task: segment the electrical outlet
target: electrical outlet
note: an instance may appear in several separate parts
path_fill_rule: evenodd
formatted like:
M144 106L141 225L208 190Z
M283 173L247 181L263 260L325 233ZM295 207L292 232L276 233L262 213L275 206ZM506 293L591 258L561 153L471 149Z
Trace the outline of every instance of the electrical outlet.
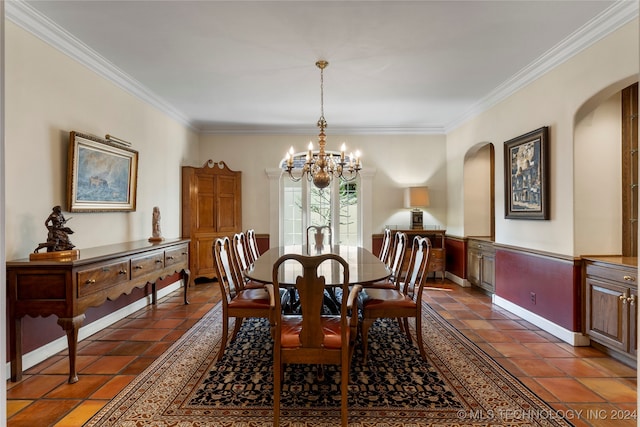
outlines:
M536 302L536 293L532 292L530 292L530 299L531 301L535 306Z

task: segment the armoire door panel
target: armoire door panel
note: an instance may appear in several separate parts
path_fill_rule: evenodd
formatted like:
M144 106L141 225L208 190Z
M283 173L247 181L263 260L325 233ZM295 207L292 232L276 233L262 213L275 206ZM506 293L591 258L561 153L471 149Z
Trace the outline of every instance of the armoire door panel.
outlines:
M210 160L200 168L186 166L182 168L182 228L183 236L191 238L191 246L190 269L194 278L202 277L215 278L215 270L213 265L212 246L217 238L225 236L231 237L242 230L241 189L241 172L230 170L224 162L214 162Z

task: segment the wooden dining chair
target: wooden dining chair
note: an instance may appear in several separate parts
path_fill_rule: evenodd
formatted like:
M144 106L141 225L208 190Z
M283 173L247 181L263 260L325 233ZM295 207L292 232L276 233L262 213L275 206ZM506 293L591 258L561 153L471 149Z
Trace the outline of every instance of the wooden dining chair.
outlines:
M285 263L299 263L303 275L297 276L295 286L298 293L301 310L299 315L283 315L279 301L275 300L273 321L274 327L274 426L279 426L281 385L284 378L284 364L311 364L315 365L332 364L341 365L341 416L342 426L347 426L347 414L349 370L357 335L358 320L356 303L361 286L355 285L349 291L349 264L337 254L326 254L315 256L307 256L295 254L285 254L273 264L273 284L276 291L280 290L279 275L280 267ZM323 314L325 282L325 276L318 276L318 266L325 262L336 263L336 270L342 270L340 314Z
M313 255L320 254L325 246L333 246L332 235L332 231L329 225L313 225L306 228L306 242L308 254Z
M261 254L260 254L257 242L255 231L254 229L249 229L246 233L246 238L248 247L249 259L253 264Z
M247 288L242 277L236 270L233 259L231 243L228 237L218 238L214 243L213 250L214 262L222 298L222 318L223 324L222 339L217 357L218 362L221 359L227 344L235 338L245 318L270 318L273 314L273 307L279 299L274 298L273 284L265 284L255 288ZM231 340L228 339L229 318L235 318L235 325Z
M416 339L421 356L425 358L421 327L422 293L428 267L431 250L431 243L427 237L415 236L412 246L410 259L407 271L403 281L399 283L400 288L365 288L361 294L362 326L363 358L366 363L368 348L368 331L374 321L380 318L394 318L402 321L402 328L411 343L412 339L408 324L408 318L415 317L416 329Z
M393 243L388 260L389 268L391 273L389 277L381 281L371 283L366 285L367 288L392 288L399 289L399 284L402 274L402 267L403 267L407 244L407 237L406 233L397 231L393 238Z
M379 252L378 257L383 263L387 264L389 259L390 252L391 246L391 230L386 226L383 233L383 238L381 248Z
M262 283L253 281L246 277L245 272L251 265L251 264L248 258L248 247L244 233L236 233L232 238L232 248L231 252L234 264L234 268L238 277L243 279L245 289L246 288L263 288L264 284Z

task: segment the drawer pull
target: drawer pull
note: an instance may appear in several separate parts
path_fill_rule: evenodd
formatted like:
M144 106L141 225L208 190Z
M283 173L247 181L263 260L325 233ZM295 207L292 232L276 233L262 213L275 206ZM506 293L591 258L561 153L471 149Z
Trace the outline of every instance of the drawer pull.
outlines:
M188 255L188 252L183 252L180 254L184 256Z
M167 256L168 261L169 260L173 260L175 258L172 256Z
M143 266L139 265L137 265L134 267L136 270L140 270L143 269Z
M629 297L628 296L627 300L631 306L634 306L635 302L635 297L636 299L635 295L633 295Z
M635 277L626 275L622 278L626 281L635 281Z
M621 295L620 294L619 299L624 306L627 302L627 297L625 295Z
M127 274L127 270L123 270L125 269L119 271L120 276L121 275Z
M95 282L95 279L87 279L85 282L85 284L95 284L96 280Z
M154 261L156 262L154 263L158 263L157 264L164 262L160 259L158 259Z

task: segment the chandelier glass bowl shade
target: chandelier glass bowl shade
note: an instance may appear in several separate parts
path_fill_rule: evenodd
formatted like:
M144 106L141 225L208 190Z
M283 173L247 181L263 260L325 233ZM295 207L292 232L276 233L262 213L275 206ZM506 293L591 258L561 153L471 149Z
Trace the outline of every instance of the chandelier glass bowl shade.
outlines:
M323 71L328 66L328 62L323 60L318 60L315 65L320 69L321 81L321 115L316 125L320 128L318 139L319 150L314 152L313 147L313 143L309 142L308 150L304 164L302 166L302 172L299 177L295 177L293 172L294 168L294 150L292 146L286 156L285 169L292 181L297 182L304 178L313 183L318 188L326 188L335 176L344 181L352 181L356 179L361 168L360 159L360 153L356 151L356 155L350 154L347 160L345 153L346 148L344 143L341 145L340 156L325 152L326 141L325 128L327 127L327 123L324 117L323 100Z

